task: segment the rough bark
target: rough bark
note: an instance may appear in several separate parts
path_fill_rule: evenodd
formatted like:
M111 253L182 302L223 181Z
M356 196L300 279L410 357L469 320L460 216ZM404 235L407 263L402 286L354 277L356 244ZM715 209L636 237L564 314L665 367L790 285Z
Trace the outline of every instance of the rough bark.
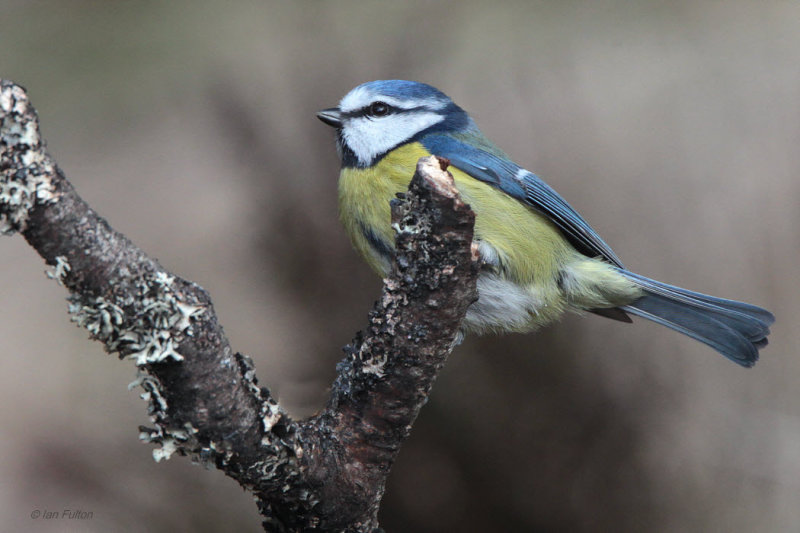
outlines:
M478 257L472 245L474 214L459 198L443 159L422 158L405 196L392 202L392 216L397 235L397 255L392 275L384 281L383 294L369 315L369 325L346 349L325 410L313 417L298 422L287 415L264 387L259 388L251 358L233 351L217 320L210 297L200 286L171 274L101 218L79 196L44 149L35 112L21 87L0 79L0 233L20 233L54 270L51 275L68 289L72 319L119 357L134 359L138 370L137 384L144 389L154 427L141 429L141 439L159 445L153 455L158 461L176 452L213 465L254 493L267 531L374 531L378 526L377 515L387 475L456 339L466 309L477 297Z

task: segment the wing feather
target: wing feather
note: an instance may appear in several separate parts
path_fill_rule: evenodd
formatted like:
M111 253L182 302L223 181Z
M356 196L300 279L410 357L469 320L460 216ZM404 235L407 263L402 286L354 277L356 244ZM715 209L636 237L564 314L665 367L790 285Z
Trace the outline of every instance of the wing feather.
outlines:
M449 159L452 165L476 179L494 186L511 196L523 202L546 216L559 228L578 251L590 257L599 256L619 267L623 267L622 262L613 251L583 218L554 190L536 175L522 168L503 156L499 149L494 153L476 147L448 135L429 135L420 140L430 153Z

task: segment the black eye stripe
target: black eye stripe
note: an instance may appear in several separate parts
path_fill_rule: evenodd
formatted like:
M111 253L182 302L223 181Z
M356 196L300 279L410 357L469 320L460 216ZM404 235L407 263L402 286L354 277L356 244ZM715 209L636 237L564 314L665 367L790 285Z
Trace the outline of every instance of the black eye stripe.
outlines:
M424 106L418 106L407 108L401 108L383 103L389 107L389 112L381 116L385 116L389 114L402 113L409 113L417 111L439 112L430 109ZM352 111L350 111L341 113L343 118L357 118L367 116L371 116L369 110L376 102L374 102L366 106Z

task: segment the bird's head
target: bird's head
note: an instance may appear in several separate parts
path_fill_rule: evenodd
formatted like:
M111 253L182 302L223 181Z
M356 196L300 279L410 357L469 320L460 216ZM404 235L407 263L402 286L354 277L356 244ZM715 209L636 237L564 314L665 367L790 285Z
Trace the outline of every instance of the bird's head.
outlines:
M377 80L359 85L344 96L337 107L326 109L316 113L319 119L337 129L337 147L344 166L369 167L395 148L428 133L464 131L474 125L469 116L448 97L434 87L423 83L401 80Z

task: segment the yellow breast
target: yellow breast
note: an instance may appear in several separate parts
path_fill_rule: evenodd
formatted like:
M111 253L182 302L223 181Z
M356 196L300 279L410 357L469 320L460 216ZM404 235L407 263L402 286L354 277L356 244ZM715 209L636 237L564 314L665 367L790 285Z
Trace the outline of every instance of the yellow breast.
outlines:
M492 186L475 179L455 168L449 167L464 201L476 212L475 239L489 244L496 253L496 262L506 277L517 283L526 284L534 282L543 283L555 278L563 262L576 253L553 224L537 212ZM374 166L366 169L346 168L342 170L339 182L339 199L341 219L355 247L379 274L386 275L392 261L380 252L393 249L394 237L390 222L390 201L398 193L406 190L419 158L431 154L419 143L410 143L392 151Z

